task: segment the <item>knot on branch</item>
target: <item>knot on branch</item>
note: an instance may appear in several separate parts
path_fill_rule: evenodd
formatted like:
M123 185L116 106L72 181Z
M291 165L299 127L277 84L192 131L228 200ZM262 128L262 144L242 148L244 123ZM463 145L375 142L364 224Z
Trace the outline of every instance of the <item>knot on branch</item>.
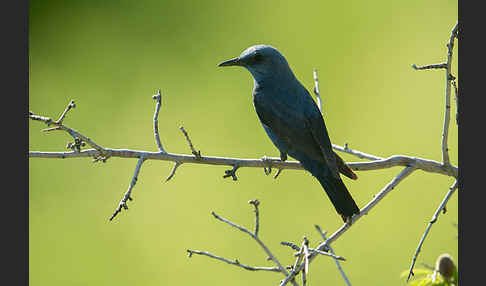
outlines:
M107 154L105 154L101 152L99 154L94 156L92 161L93 163L100 162L106 163L106 162L110 156Z
M237 181L236 171L240 168L239 167L237 163L235 163L233 168L230 170L225 170L225 175L223 175L223 179L224 178L232 177L233 181Z
M188 252L188 257L191 258L193 253L193 251L189 249L185 250ZM155 95L154 96L155 98Z
M255 199L256 200L251 200L247 203L254 205L256 209L258 207L260 203L259 200Z
M68 142L66 146L67 149L70 149L75 152L79 152L81 151L81 147L83 147L87 144L81 139L76 137L74 138L74 142Z

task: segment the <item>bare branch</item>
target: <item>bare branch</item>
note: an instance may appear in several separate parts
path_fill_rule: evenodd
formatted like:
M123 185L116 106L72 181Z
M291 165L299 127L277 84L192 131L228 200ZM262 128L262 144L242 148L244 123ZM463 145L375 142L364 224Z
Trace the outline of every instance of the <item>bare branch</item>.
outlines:
M255 267L247 265L241 263L236 259L233 261L204 251L190 250L188 248L187 252L189 253L189 257L192 257L192 254L195 254L207 256L227 263L233 265L240 267L247 270L254 271L265 271L276 272L280 272L280 269L277 267Z
M301 163L294 161L283 161L279 158L251 159L229 158L209 156L204 157L200 155L200 151L195 150L192 143L183 127L181 129L189 143L194 156L190 156L181 154L175 154L164 152L153 152L123 149L119 149L103 148L87 137L65 125L61 124L56 127L67 132L76 139L77 137L95 149L95 150L90 149L81 151L65 152L45 152L29 151L29 157L34 158L66 158L95 157L95 161L100 160L106 161L108 157L134 158L138 158L142 156L147 160L157 160L170 161L182 163L191 163L213 165L223 165L232 166L233 170L226 170L224 178L231 177L237 181L236 170L241 167L255 167L264 168L273 166L280 170L275 176L276 178L282 169L302 169ZM392 156L386 159L355 150L350 149L346 143L345 147L333 145L333 149L367 159L374 160L370 162L364 162L346 163L351 169L360 171L381 169L399 166L408 166L413 165L417 168L428 172L432 172L457 177L457 167L451 165L445 166L438 162L420 158L398 155ZM41 121L49 125L58 123L52 121L50 118L36 115L30 112L28 117L33 120Z
M201 156L200 161L193 156L181 154L153 152L125 149L115 149L105 148L105 153L111 157L130 158L139 158L142 154L146 160L156 160L209 165L217 165L232 166L234 170L228 170L224 177L231 177L235 170L242 167L249 167L262 168L266 166L264 162L260 159L254 159L232 158L209 156ZM399 155L395 155L384 159L366 162L352 162L346 163L350 168L357 171L363 171L385 169L400 166L413 166L418 169L428 172L437 173L450 176L457 178L458 170L456 166L445 167L440 162L414 157ZM29 151L29 157L34 158L73 158L90 157L100 155L97 150L88 149L80 152L47 152ZM267 158L271 161L273 166L280 169L299 170L304 170L298 161L287 161L283 162L278 158Z
M451 83L455 78L451 73L452 56L453 54L454 41L458 34L458 24L457 22L452 31L447 46L448 50L446 63L442 63L437 65L430 65L422 67L418 67L412 64L412 67L417 70L430 69L445 69L446 80L445 97L445 107L444 120L441 146L442 144L442 162L444 166L450 166L450 160L448 150L448 135L450 120L450 103L451 87Z
M448 135L450 119L450 106L451 86L451 82L454 78L451 73L452 56L453 54L454 41L457 36L458 26L457 22L451 33L449 41L447 45L448 49L447 61L446 72L446 78L445 101L445 108L444 123L442 137L442 160L444 165L446 166L450 165L450 160L448 150Z
M158 125L158 117L161 105L161 91L162 90L158 89L158 93L152 96L153 99L156 99L157 102L156 105L153 120L154 135L155 137L156 143L160 152L165 153L167 153L163 147L163 146L160 139Z
M337 258L334 258L334 260L338 269L346 283L346 285L351 286L349 279L342 268L341 264L340 263ZM319 233L322 237L325 242L327 240L326 233L321 230L320 226L316 224L315 227ZM328 246L329 251L331 254L335 254L335 253L332 247Z
M243 232L247 234L253 239L257 242L267 255L269 258L271 260L276 264L279 270L284 276L288 276L289 274L279 261L268 248L258 237L255 233L253 233L246 228L232 222L218 215L213 211L211 211L211 214L217 219ZM298 285L295 281L293 278L291 283L294 285ZM252 204L256 207L254 203ZM256 201L258 200L254 200L254 202ZM255 204L258 205L259 203Z
M410 277L414 275L413 270L416 260L423 244L432 226L437 220L440 213L445 207L450 198L458 186L458 180L456 180L453 185L452 185L439 206L435 212L431 220L427 226L425 231L420 241L416 250L410 267L409 272L407 279L407 283L409 281Z
M113 214L110 218L109 220L112 221L115 216L120 212L121 212L122 208L126 210L128 209L127 202L129 200L133 200L130 195L131 195L132 190L135 185L137 181L141 166L145 160L143 156L142 155L139 159L135 169L133 177L127 191L124 195L118 206Z
M63 120L66 113L74 106L74 102L72 100L68 105L68 106L63 113L58 121L53 121L49 118L36 115L29 111L29 118L33 120L41 121L47 124L48 126L53 125L57 126L56 130L61 130L65 131L74 138L78 138L85 142L93 148L99 152L94 156L102 157L104 162L109 157L106 153L105 149L97 144L89 138L83 135L77 131L62 124L62 120ZM29 154L30 157L30 151Z

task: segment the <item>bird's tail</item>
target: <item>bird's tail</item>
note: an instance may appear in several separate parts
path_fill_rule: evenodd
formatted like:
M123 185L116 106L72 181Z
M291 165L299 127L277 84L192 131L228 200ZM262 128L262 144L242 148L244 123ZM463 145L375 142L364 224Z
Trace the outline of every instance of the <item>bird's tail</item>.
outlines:
M351 218L354 214L358 214L360 210L359 209L354 200L341 179L340 178L336 178L330 174L326 175L316 176L319 181L327 194L338 213L340 214L345 222L347 221L347 218Z

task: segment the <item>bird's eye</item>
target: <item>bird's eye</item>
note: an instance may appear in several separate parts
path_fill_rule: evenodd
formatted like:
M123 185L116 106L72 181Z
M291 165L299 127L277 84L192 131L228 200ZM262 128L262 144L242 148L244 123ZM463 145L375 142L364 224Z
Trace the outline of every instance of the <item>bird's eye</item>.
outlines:
M257 62L261 62L263 59L263 55L259 54L256 54L254 57L254 61Z

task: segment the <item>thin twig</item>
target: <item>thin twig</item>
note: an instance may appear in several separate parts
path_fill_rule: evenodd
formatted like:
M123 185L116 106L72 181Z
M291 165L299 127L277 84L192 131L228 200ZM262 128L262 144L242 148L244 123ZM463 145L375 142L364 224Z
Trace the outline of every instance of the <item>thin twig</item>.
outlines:
M141 156L138 161L135 169L133 177L127 191L124 195L118 206L113 214L110 218L109 220L112 221L115 216L120 212L121 212L122 208L126 210L128 209L127 202L128 200L132 200L131 195L132 190L136 183L137 182L139 173L142 165L145 160L143 156Z
M200 151L196 151L190 139L188 134L182 125L179 129L180 129L184 135L188 143L192 153L199 161L201 159L201 155Z
M187 249L188 254L189 252L189 257L193 256L192 255L192 254L196 254L210 257L227 263L233 265L240 267L247 270L254 271L265 271L276 272L280 272L280 269L277 267L255 267L247 265L240 263L236 258L234 261L227 259L223 257L217 256L208 252L203 251L191 250Z
M285 268L283 267L279 261L268 248L256 235L244 227L238 225L218 215L213 211L210 213L217 219L233 227L238 229L243 232L246 233L257 242L267 255L277 266L281 273L282 273L286 276L288 276L289 275ZM293 281L293 285L297 285L295 281Z
M349 279L342 268L342 267L338 259L334 258L334 260L339 271L346 283L346 285L351 286ZM327 239L326 234L325 232L321 230L320 226L316 224L315 227L319 233L322 237L325 242ZM329 251L331 254L335 254L335 253L332 247L330 246L328 246Z
M258 236L259 226L259 211L258 207L260 203L258 200L251 200L250 199L249 204L252 204L254 206L255 218L255 222L254 235L257 236Z
M436 69L445 69L447 68L447 64L445 63L441 63L439 64L433 64L419 67L414 64L412 64L412 68L414 68L416 70Z
M304 235L303 242L303 248L302 246L304 257L304 273L309 273L309 257L310 255L308 247L309 245L309 241Z
M443 127L441 144L442 148L442 162L445 167L450 166L450 161L448 149L448 135L450 120L450 107L451 87L451 83L455 78L451 73L451 68L453 52L454 42L455 38L457 38L458 30L458 23L456 23L451 32L449 40L447 44L448 51L447 52L447 61L444 63L432 65L428 65L423 67L419 67L412 65L413 68L417 70L432 69L445 69L446 80L445 97L445 103L444 122Z
M322 255L330 257L336 260L346 261L346 259L344 257L333 254L328 252L322 251L317 249L309 248L310 253L313 253Z
M74 138L78 138L85 142L93 148L99 152L94 156L102 157L106 160L109 156L106 155L105 149L94 142L94 141L75 130L66 126L61 122L56 121L52 121L52 119L48 117L39 116L29 111L29 118L33 120L41 121L48 125L48 126L52 125L56 125L58 128L55 130L61 130L65 131ZM67 111L65 111L63 116L60 117L60 119L64 119L65 114ZM71 108L66 108L68 110ZM30 151L29 154L30 157ZM78 153L80 152L75 152Z
M450 188L448 192L435 212L431 220L428 224L415 252L409 271L408 277L407 278L407 282L408 282L411 276L414 275L413 270L417 257L421 250L421 248L432 226L437 220L441 212L445 207L450 198L458 186L458 180L456 180L452 186Z
M163 146L160 139L158 125L158 117L161 106L161 91L162 90L158 89L158 93L152 96L157 101L154 114L153 121L154 134L157 146L158 146L159 151L163 153L167 153L163 147Z
M416 170L414 167L406 167L371 200L366 206L361 209L359 214L354 215L351 220L351 225L350 223L346 223L329 237L329 238L320 244L317 248L319 250L323 250L327 248L330 244L336 240L343 234L362 217L367 214L368 214L370 210L374 208L378 203L380 201L404 179L409 176L412 172ZM290 280L294 278L296 274L300 272L304 268L304 263L301 263L298 267L291 272L280 284L280 286L286 285ZM318 255L311 252L309 259L309 263Z
M344 261L346 260L344 257L336 255L333 253L331 253L319 250L313 248L309 248L307 249L311 252L315 252L318 254L319 254L331 257L338 260ZM300 250L301 248L295 244L290 242L282 241L281 244L284 245L288 246L297 251L299 252L295 253L294 252L294 256L298 256L300 254Z
M182 163L180 162L176 162L173 167L170 174L169 175L166 179L166 183L167 182L174 176L177 169L181 164L182 166Z
M458 95L458 90L455 79L454 81L453 79L452 84L454 88L454 98L456 102L456 124L459 125L459 100L460 102Z
M336 150L350 154L359 157L357 158L372 160L383 160L383 158L373 155L368 154L363 152L351 149L348 147L348 143L345 143L344 147L338 145L332 144L333 149Z
M419 262L419 264L420 264L426 268L430 270L436 270L435 267L432 266L423 262Z
M71 109L76 107L74 100L71 100L67 106L64 111L56 122L58 124L62 124L63 121L68 111L71 110Z
M283 170L282 168L279 168L275 175L274 174L274 179L278 179L277 178Z

